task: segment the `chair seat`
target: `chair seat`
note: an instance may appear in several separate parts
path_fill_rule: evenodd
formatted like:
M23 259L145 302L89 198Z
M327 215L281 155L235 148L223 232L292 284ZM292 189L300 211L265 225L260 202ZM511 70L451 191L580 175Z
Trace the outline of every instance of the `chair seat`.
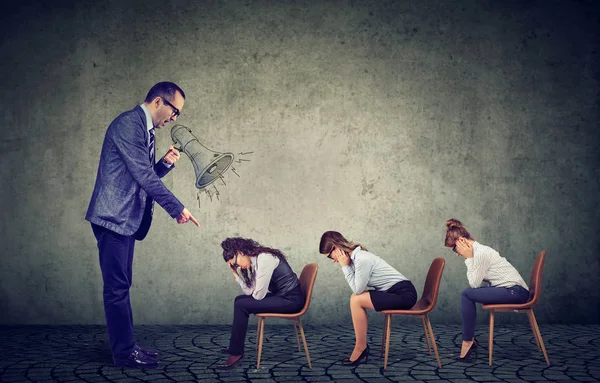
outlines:
M394 315L410 315L414 316L427 314L432 311L434 307L431 303L421 299L409 310L382 310L379 312L385 315L389 314Z
M294 319L300 317L305 313L303 312L299 312L301 313L292 313L288 314L276 313L261 313L253 314L257 317L261 317L268 318L268 317L272 318L277 317L275 318L290 319Z
M487 304L482 306L482 309L489 310L520 310L531 309L534 305L531 301L521 304Z
M383 310L379 312L385 315L398 315L413 316L417 316L424 315L430 312L430 310L415 310L412 309L408 310Z

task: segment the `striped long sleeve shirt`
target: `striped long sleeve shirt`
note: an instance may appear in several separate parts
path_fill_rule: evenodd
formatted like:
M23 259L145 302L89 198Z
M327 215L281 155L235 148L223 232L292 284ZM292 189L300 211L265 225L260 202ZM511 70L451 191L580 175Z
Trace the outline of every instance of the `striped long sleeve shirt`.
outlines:
M515 285L519 285L528 290L527 285L517 270L503 257L495 250L487 246L481 244L476 241L473 244L473 258L464 259L467 269L467 277L469 284L472 288L480 287L483 281L488 282L491 287L511 287Z

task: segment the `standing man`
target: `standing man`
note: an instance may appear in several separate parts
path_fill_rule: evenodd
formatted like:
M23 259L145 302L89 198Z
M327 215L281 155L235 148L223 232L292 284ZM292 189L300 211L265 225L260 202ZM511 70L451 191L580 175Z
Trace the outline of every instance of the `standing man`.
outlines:
M135 240L142 240L150 228L155 200L179 225L191 221L198 227L198 222L183 205L166 187L160 179L170 171L181 155L171 146L164 157L155 162L155 146L154 131L177 119L184 105L185 95L180 87L170 82L159 82L150 89L143 104L118 116L108 127L103 143L95 186L85 219L90 221L98 245L100 266L102 273L104 307L111 351L115 366L153 368L158 365L158 353L139 347L134 338L133 319L129 291L132 284L132 268Z

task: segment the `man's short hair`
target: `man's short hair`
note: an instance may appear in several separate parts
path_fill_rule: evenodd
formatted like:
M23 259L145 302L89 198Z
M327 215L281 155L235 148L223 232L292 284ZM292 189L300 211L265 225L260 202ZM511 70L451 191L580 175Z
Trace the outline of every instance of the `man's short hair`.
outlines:
M179 86L174 83L170 82L159 82L152 87L149 91L145 99L145 103L149 103L157 97L165 98L168 101L173 101L175 94L178 91L185 100L185 94L183 90Z

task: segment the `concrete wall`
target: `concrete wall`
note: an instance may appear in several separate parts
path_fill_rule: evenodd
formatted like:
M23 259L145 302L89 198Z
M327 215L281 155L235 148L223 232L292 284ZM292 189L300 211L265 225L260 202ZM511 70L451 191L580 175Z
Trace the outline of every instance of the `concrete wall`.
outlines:
M233 297L240 293L221 257L219 242L229 236L245 236L285 251L295 271L311 261L320 265L313 304L304 323L350 323L348 300L351 293L340 270L317 253L321 232L335 229L378 254L414 281L420 292L431 259L442 256L447 260L437 309L432 316L433 323L459 323L459 292L467 286L464 263L443 246L444 221L452 216L462 220L478 240L499 250L528 280L534 257L544 248L548 251L543 297L536 311L540 323L600 323L599 260L598 5L593 1L334 1L305 3L292 1L106 1L45 5L21 2L3 10L2 59L0 63L2 112L0 222L0 324L103 323L102 288L95 240L84 216L92 190L105 129L115 116L141 102L154 82L175 81L187 92L186 105L178 122L191 128L208 148L236 154L236 174L228 171L217 196L197 195L191 162L184 156L164 182L201 222L201 228L178 225L159 207L149 236L136 247L132 301L136 323L230 323ZM168 128L157 133L157 150L163 153L171 142ZM526 323L526 319L504 313L498 321Z

